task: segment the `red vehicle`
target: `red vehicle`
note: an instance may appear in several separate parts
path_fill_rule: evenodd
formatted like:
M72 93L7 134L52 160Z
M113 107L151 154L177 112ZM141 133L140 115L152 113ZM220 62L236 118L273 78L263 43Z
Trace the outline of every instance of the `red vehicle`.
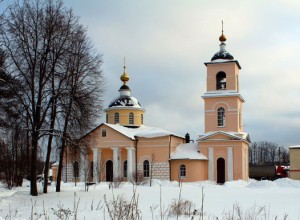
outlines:
M282 178L289 177L289 170L290 170L289 166L285 166L280 165L276 166L276 177L278 178Z

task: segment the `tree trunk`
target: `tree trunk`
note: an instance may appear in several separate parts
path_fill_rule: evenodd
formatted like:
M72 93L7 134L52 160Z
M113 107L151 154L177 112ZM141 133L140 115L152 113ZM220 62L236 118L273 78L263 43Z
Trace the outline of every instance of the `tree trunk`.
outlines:
M38 140L38 136L35 131L34 133L33 131L32 140L32 148L31 161L30 184L30 195L35 196L39 195L38 194L37 187L37 179L36 175L37 165L37 152Z
M56 115L57 110L56 105L56 100L55 98L53 99L51 115L50 132L51 132L49 136L48 143L46 158L45 164L44 175L44 182L43 193L47 193L48 181L48 177L50 165L50 159L52 147L53 134L54 130Z
M58 168L57 177L56 192L60 192L61 185L62 169L63 160L65 148L66 146L67 136L67 132L69 121L69 117L71 113L71 108L73 103L71 99L70 101L67 112L66 111L66 116L64 126L63 135L63 139L60 154L59 160L59 164Z

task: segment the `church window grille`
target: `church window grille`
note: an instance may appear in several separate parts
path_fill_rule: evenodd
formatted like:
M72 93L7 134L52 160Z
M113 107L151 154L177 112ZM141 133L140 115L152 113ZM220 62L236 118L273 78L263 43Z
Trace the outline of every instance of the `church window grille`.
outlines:
M114 116L114 120L115 124L119 123L119 113L115 113Z
M148 160L145 160L143 163L143 176L145 177L149 177L150 175L150 165Z
M181 177L186 177L186 166L182 164L180 167L180 177L183 178Z
M107 133L105 129L102 129L102 137L106 137Z
M218 108L218 122L217 120L218 124L218 127L224 127L225 125L225 109L223 107L219 107L221 108Z
M129 124L132 125L134 124L134 115L135 114L131 113L129 115Z

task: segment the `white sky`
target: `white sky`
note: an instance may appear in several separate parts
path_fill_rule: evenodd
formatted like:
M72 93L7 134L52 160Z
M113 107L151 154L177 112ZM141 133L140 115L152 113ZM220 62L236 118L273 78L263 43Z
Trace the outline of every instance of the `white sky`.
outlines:
M146 125L158 127L175 132L180 135L191 134L192 139L196 139L198 135L204 131L203 102L201 96L206 90L206 69L204 62L210 61L211 57L219 50L219 43L218 38L221 33L221 20L224 20L224 33L227 38L227 49L242 66L240 73L240 90L245 100L244 109L244 131L249 132L252 141L270 141L286 146L300 144L300 64L298 55L300 51L300 1L296 0L252 1L229 0L225 1L184 0L130 0L111 1L107 0L64 0L65 6L73 8L75 14L80 16L80 22L87 27L89 36L103 57L103 74L106 79L105 108L118 94L118 90L122 83L119 78L123 71L123 57L126 56L127 72L131 78L128 84L132 91L132 95L140 101L142 107L146 109L145 120Z
M206 90L206 69L204 62L210 61L213 54L219 50L219 43L218 38L221 32L221 20L224 20L224 33L227 38L227 49L240 63L242 67L240 84L241 92L246 101L244 105L244 130L250 133L252 141L268 140L283 145L300 144L300 64L298 55L300 50L300 1L205 1L193 0L185 1L181 0L149 1L102 1L97 0L91 1L65 0L65 4L73 8L75 14L81 17L80 21L88 27L88 33L95 45L103 55L103 71L106 81L105 108L118 94L118 90L121 85L119 78L123 71L123 57L126 56L127 71L131 78L128 84L132 91L132 95L136 97L147 111L145 115L145 124L176 132L182 136L188 131L194 140L204 131L203 102L201 96Z

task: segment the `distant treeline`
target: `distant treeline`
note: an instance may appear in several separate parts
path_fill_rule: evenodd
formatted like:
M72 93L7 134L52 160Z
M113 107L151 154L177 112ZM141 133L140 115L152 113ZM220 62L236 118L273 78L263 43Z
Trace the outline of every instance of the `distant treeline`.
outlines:
M260 141L262 142L255 142L250 145L249 150L249 164L252 165L266 165L289 164L289 153L287 148L278 145L278 144L270 142L264 141Z

